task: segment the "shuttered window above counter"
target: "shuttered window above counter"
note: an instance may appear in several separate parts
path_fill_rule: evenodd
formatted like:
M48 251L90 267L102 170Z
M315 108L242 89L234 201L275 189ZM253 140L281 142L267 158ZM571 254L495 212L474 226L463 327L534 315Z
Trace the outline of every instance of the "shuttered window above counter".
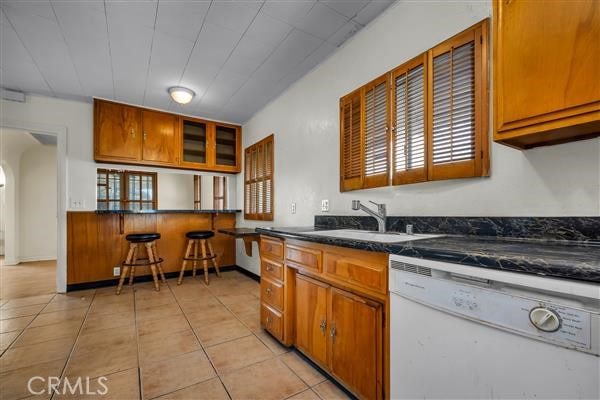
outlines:
M342 191L445 179L489 176L487 47L489 22L485 20L445 41L340 99L340 187Z

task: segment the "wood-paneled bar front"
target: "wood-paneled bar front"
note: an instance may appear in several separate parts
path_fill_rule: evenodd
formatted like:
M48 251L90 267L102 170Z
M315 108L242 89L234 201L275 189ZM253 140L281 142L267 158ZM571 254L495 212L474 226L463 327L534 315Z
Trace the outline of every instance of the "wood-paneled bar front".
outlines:
M82 285L115 280L119 277L113 273L115 267L120 267L127 254L128 246L125 236L131 233L156 232L161 234L161 239L157 241L158 254L165 260L162 266L165 273L177 273L180 269L187 242L185 233L194 230L213 230L216 234L211 240L220 266L232 266L236 265L235 246L235 238L229 235L218 233L219 229L229 229L235 227L236 212L206 212L190 211L164 212L158 211L146 213L100 212L67 212L67 288L81 287ZM148 267L136 269L136 276L152 275Z

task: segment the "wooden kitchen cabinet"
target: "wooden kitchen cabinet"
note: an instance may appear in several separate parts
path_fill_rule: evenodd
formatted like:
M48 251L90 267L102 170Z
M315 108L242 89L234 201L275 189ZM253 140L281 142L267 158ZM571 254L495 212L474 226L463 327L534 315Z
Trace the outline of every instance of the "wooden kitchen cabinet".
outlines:
M377 303L297 273L296 278L296 308L295 315L296 335L294 344L297 348L340 380L360 398L376 399L382 397L382 306Z
M229 173L237 173L241 171L241 126L199 119L102 100L94 99L94 160L102 162L106 162L167 167Z
M142 161L154 164L164 164L168 166L177 164L179 160L178 155L179 144L178 125L178 118L174 115L156 111L146 110L142 110L142 127L143 131L142 150Z
M137 108L110 102L98 101L94 101L94 122L95 128L94 137L95 159L105 161L120 161L133 162L141 160L142 154L141 112Z
M238 126L185 117L181 119L181 166L188 168L225 172L240 172L241 168L241 128Z
M359 398L372 399L386 398L389 388L389 329L386 316L389 312L388 274L388 254L347 248L292 239L284 239L263 235L260 243L261 269L261 325L284 345L295 347L329 373Z
M592 0L585 1L557 0L543 3L523 0L496 1L494 3L494 83L495 141L519 148L528 148L594 137L600 133L600 81L598 71L600 63L600 2Z
M294 342L296 347L318 363L322 365L328 365L328 341L327 298L329 285L323 283L309 278L297 273L296 278L296 309L295 316L296 336Z
M329 296L330 366L331 373L347 384L350 389L361 398L374 399L381 397L382 389L382 306L379 304L336 288L331 288Z

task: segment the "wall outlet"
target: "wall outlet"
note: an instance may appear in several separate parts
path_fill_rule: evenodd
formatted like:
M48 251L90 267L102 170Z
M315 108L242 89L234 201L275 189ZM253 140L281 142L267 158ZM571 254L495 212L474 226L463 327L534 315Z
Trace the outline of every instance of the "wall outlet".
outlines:
M120 276L120 267L114 267L113 270L113 276Z
M327 199L323 199L321 202L321 211L324 212L328 212L329 210L329 201Z
M71 200L71 208L78 208L80 209L85 207L85 201L83 200Z
M296 214L296 202L291 202L291 204L290 208L291 214Z

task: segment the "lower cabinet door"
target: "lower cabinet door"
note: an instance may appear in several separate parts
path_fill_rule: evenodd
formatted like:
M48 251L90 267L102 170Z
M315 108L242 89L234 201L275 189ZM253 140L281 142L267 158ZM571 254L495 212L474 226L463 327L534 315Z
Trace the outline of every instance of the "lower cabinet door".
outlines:
M327 354L327 305L328 285L306 277L296 273L296 297L295 301L296 307L296 319L295 323L296 329L296 337L295 344L297 348L309 356L316 362L324 366L328 365Z
M382 340L381 328L382 306L339 289L330 288L330 324L329 329L330 351L330 367L331 373L342 381L361 398L376 399L381 397L382 389L381 385L382 381L381 364Z

